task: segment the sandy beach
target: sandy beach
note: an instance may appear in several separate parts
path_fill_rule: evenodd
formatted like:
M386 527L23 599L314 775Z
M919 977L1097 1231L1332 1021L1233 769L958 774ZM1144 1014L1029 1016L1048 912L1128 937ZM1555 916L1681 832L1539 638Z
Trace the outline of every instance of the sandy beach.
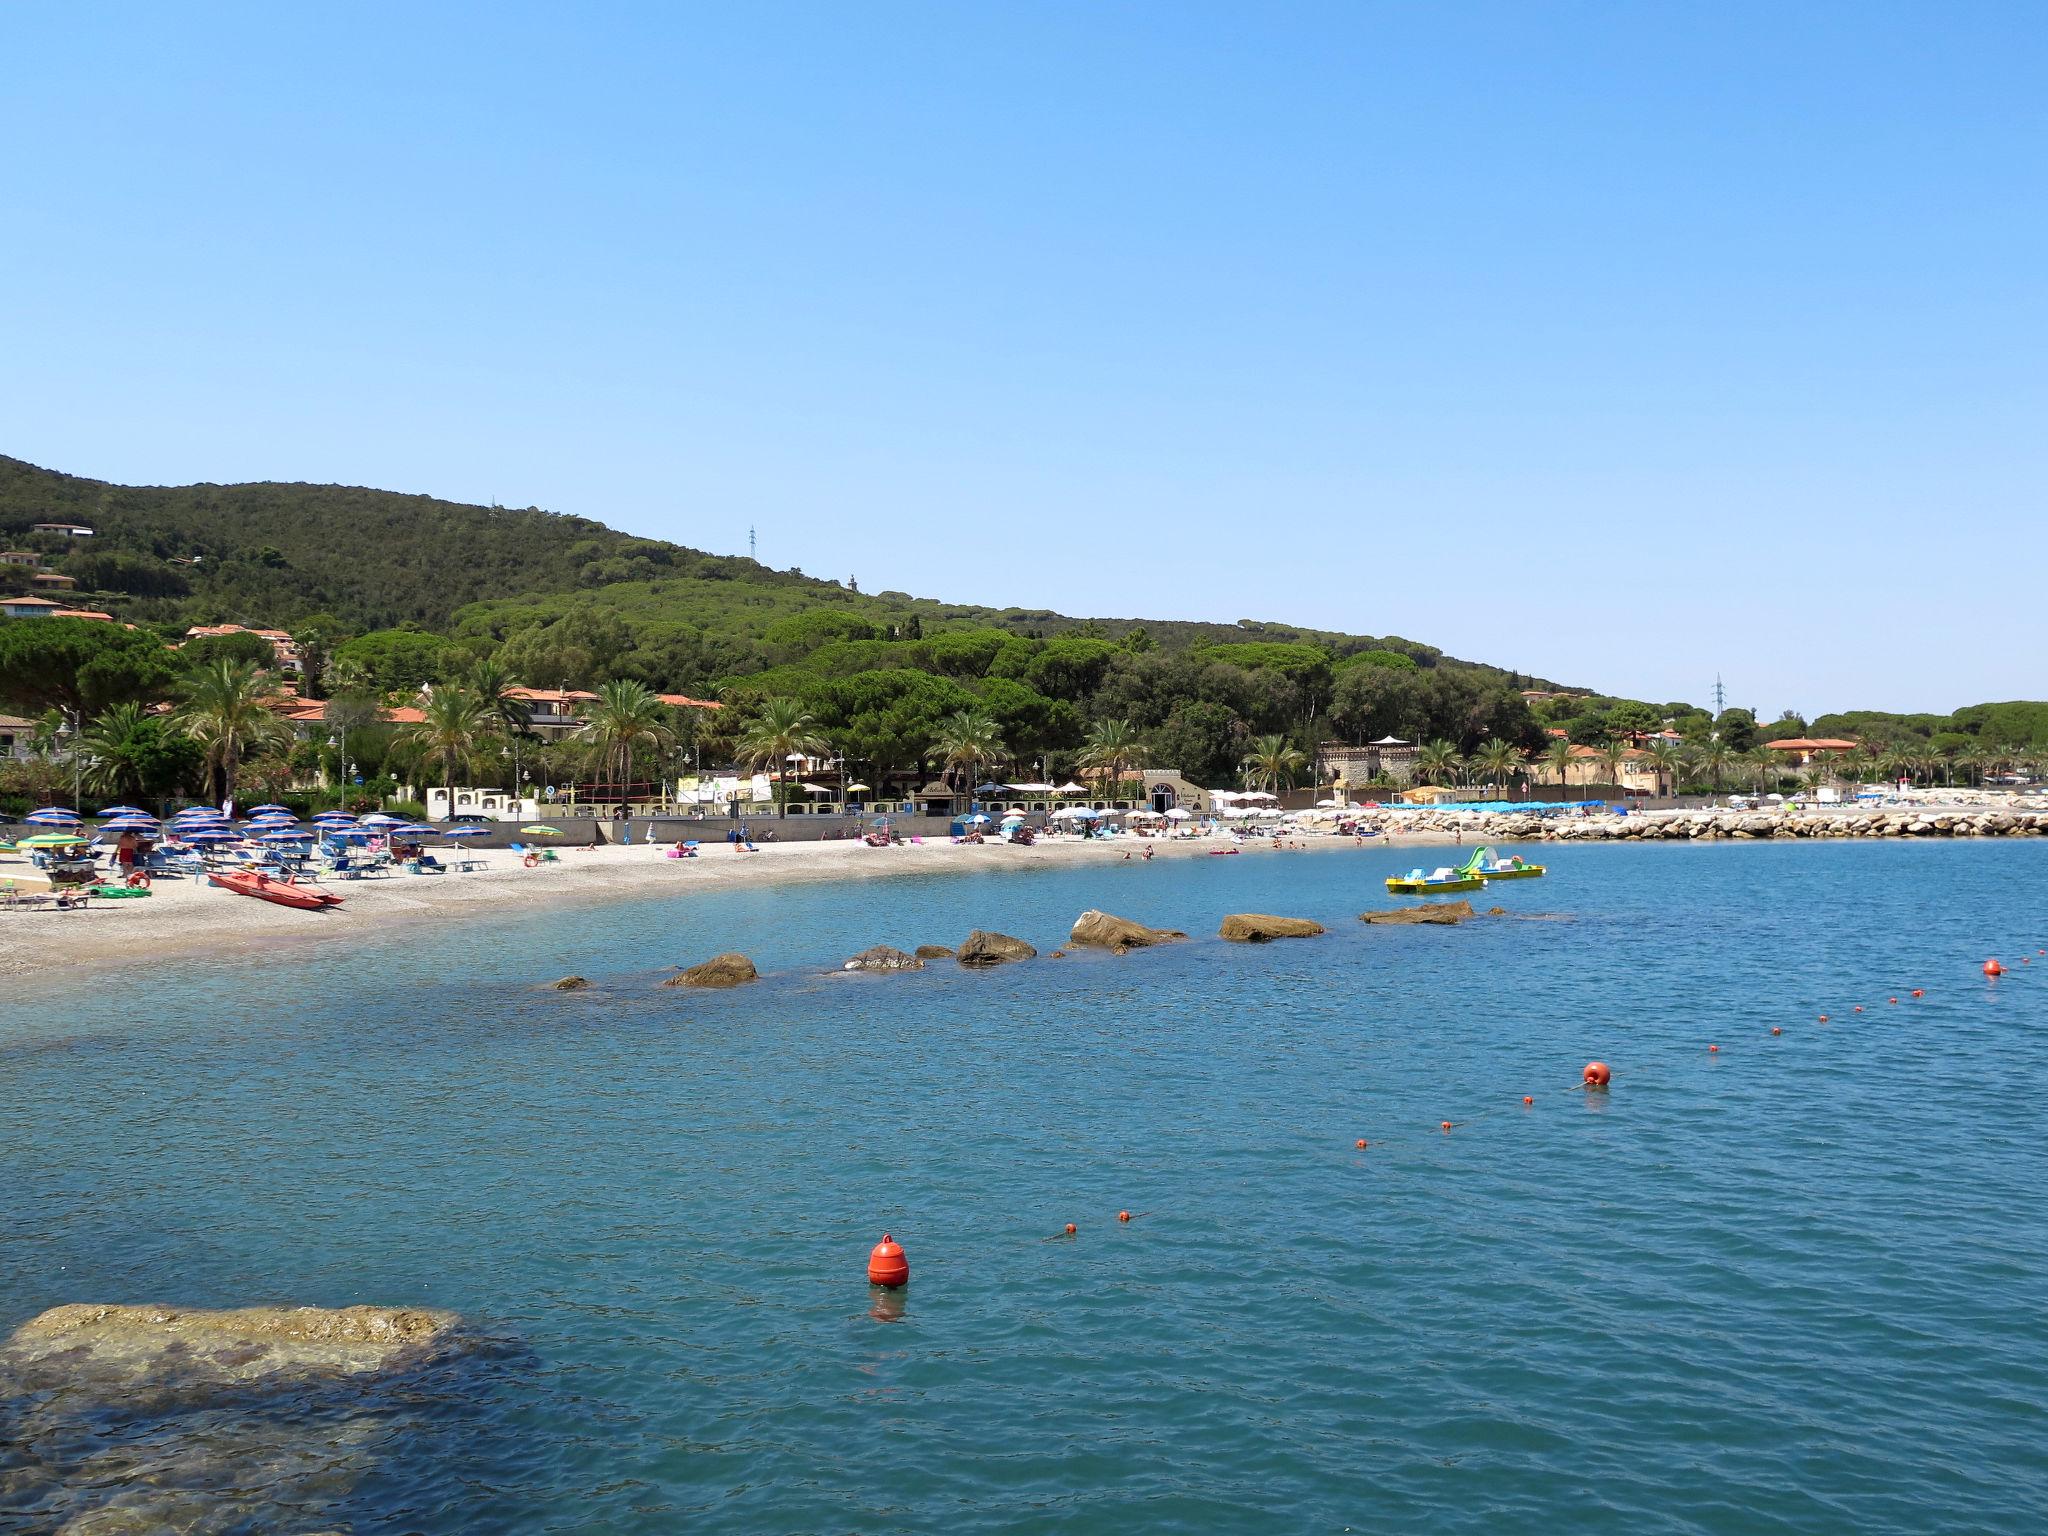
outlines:
M1306 834L1285 839L1049 839L1025 846L931 841L876 849L855 841L761 844L755 853L735 853L723 844L708 845L696 859L674 859L647 845L569 847L530 869L510 850L475 850L476 869L437 875L392 875L324 883L345 899L341 908L311 913L256 900L188 878L160 879L147 899L96 902L79 911L13 911L0 913L0 976L17 980L55 969L142 963L169 956L274 948L281 942L366 941L400 923L455 921L539 905L572 908L612 899L806 881L854 881L904 875L1032 869L1064 864L1142 859L1148 849L1159 859L1206 857L1226 847L1251 857L1291 856L1305 851L1360 851L1353 838ZM1446 832L1368 840L1367 847L1456 843L1460 839Z

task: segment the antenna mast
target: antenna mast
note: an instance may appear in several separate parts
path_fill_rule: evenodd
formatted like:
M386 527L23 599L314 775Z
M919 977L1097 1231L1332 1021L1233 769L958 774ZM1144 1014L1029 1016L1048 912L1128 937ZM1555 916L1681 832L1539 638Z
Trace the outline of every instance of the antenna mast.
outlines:
M749 558L758 561L756 541L755 527L750 524L749 531Z

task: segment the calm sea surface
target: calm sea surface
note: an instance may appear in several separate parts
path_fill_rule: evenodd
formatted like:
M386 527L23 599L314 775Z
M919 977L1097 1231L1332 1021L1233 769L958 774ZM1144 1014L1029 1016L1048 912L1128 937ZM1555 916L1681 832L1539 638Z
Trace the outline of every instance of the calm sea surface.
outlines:
M102 1505L182 1498L203 1531L1177 1531L1974 1532L2042 1530L2048 1512L2048 972L2043 843L1532 848L1553 874L1486 894L1521 918L1450 929L1365 928L1383 877L1433 853L1310 853L729 892L594 907L95 977L0 1000L0 1331L66 1300L432 1304L461 1311L480 1333L474 1351L396 1382L80 1420L32 1403L0 1408L0 1531L46 1530ZM1090 905L1197 935L1173 949L881 978L828 973L870 943L953 942L982 925L1053 947ZM655 989L664 968L729 948L752 954L768 979L729 995ZM1208 938L1232 910L1316 916L1324 939L1244 948ZM885 1228L907 1246L914 1279L901 1303L876 1305L863 1262ZM1615 1068L1607 1095L1574 1088L1592 1057ZM601 984L581 996L533 990L572 970Z

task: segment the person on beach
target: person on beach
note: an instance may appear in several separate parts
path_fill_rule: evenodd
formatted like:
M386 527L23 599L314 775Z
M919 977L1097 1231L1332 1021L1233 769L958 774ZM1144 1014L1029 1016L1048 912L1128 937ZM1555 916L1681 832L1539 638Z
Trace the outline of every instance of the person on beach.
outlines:
M133 873L137 858L137 846L134 834L130 832L122 832L117 840L114 856L118 872L124 883L128 883Z

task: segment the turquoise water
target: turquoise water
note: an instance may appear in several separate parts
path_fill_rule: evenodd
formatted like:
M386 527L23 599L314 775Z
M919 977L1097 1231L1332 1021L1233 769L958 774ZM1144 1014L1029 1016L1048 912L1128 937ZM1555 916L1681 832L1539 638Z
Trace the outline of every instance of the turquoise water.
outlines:
M1966 1532L2034 1528L2048 1502L2048 1220L2041 1211L2048 973L2040 843L1534 848L1553 875L1487 893L1523 919L1450 928L1368 928L1353 920L1412 854L1320 852L714 893L435 928L362 950L320 946L87 979L0 1008L0 1328L70 1299L433 1303L474 1320L476 1352L384 1387L222 1405L212 1419L0 1423L0 1531L44 1530L135 1485L109 1451L264 1433L171 1477L219 1529L261 1531L1396 1531ZM950 942L987 925L1051 948L1089 905L1197 934L1173 949L881 978L827 973L869 943ZM753 955L769 979L728 995L655 989L662 968L732 947ZM1207 939L1225 912L1316 916L1326 938L1246 948ZM898 1309L864 1285L865 1251L887 1228L906 1245L914 1278ZM1573 1087L1591 1057L1615 1067L1604 1096ZM532 990L570 970L603 984L589 995Z

